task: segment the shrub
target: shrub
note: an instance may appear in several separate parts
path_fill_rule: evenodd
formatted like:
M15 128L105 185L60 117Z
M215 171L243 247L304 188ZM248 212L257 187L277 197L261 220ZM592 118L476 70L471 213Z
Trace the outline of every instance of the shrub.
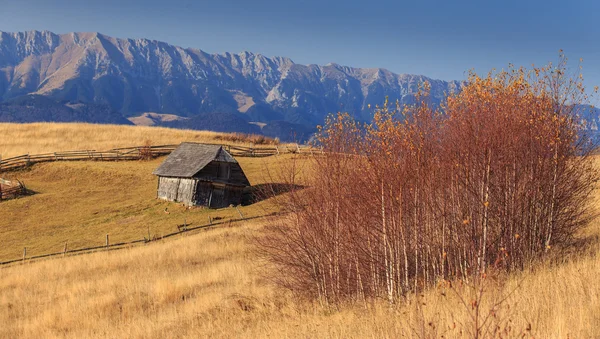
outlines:
M139 155L141 160L150 160L154 157L152 151L152 141L148 139L145 141L143 146L139 148Z
M472 281L493 272L523 269L551 251L559 251L571 245L577 231L590 221L589 197L598 178L589 155L594 148L581 133L576 104L586 99L581 80L566 77L566 58L559 65L527 70L521 68L490 74L482 78L473 73L461 92L448 97L442 111L428 104L427 88L417 96L415 105L406 107L394 106L387 102L376 110L373 122L362 128L345 113L330 117L320 132L319 140L328 156L314 158L315 175L311 178L310 189L289 194L286 204L291 212L286 222L271 227L261 242L261 251L275 268L277 282L304 295L329 302L384 297L393 302L410 292L417 292L442 280L457 279Z
M228 133L226 134L218 135L214 138L217 140L232 142L237 143L250 143L258 145L275 145L279 144L279 139L274 139L267 137L263 135L252 134L238 133Z

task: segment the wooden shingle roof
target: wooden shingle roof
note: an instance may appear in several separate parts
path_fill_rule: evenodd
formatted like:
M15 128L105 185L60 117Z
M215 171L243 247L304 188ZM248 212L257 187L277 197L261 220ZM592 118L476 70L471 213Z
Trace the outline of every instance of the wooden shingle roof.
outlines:
M177 177L191 178L195 175L211 162L214 161L233 163L237 164L237 162L228 152L218 145L212 145L186 142L180 144L157 169L153 171L153 174L158 176Z

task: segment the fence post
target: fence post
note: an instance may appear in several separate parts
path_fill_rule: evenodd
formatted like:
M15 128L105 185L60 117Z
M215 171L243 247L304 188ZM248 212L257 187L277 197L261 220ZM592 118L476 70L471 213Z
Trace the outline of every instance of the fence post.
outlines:
M63 258L66 254L67 250L67 242L65 242L64 247L63 254Z
M23 261L24 263L27 253L27 249L28 248L24 247L23 254Z
M235 208L239 214L242 220L243 218L244 220L244 217L242 213L238 208L238 206L235 206Z
M20 194L22 195L26 195L27 193L27 189L23 182L21 182L21 181L17 179L18 184L19 186Z
M150 241L151 240L150 235L150 228L148 224L147 228L148 232L148 241Z
M106 248L110 247L109 246L109 234L106 234Z

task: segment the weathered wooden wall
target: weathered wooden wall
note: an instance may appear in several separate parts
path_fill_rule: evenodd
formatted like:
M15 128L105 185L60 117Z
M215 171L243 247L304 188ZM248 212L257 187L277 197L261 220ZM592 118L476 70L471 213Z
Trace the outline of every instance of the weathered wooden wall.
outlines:
M245 176L241 167L238 163L226 163L229 167L229 178L224 180L223 178L217 178L218 168L221 162L214 161L205 166L195 177L201 178L206 180L226 182L235 185L249 185L248 179Z
M227 186L219 185L224 194L215 194L215 185L210 182L189 178L181 178L159 177L157 197L164 200L179 202L191 206L208 206L212 208L221 208L226 207L232 204L237 205L241 204L241 200L243 192L243 187Z
M244 187L241 187L227 186L225 190L225 197L227 206L232 205L230 204L236 205L240 205L242 200L243 188Z
M192 178L181 178L159 177L157 196L158 198L170 201L181 202L190 205L194 204L193 196L197 180Z
M202 206L208 206L212 188L212 183L204 181L198 181L196 188L195 197L194 202L195 200L195 205Z
M188 205L193 205L194 203L193 199L194 195L194 191L196 186L197 180L191 179L182 178L180 179L178 196L177 201L184 203Z

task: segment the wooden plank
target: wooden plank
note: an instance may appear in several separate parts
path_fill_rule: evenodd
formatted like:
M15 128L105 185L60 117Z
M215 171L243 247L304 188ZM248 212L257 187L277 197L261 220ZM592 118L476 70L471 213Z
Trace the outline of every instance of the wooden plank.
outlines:
M119 151L133 149L148 147L149 146L135 146L131 147L132 146L128 147L116 148L110 149L114 151ZM155 146L150 146L151 149L160 148L170 148L174 149L180 145L153 145Z
M27 157L27 155L20 155L22 156L18 156L4 159L1 161L0 162L2 164L9 162L19 160L28 158Z
M229 146L231 150L235 151L236 150L247 152L251 152L253 149L254 148L239 146Z

